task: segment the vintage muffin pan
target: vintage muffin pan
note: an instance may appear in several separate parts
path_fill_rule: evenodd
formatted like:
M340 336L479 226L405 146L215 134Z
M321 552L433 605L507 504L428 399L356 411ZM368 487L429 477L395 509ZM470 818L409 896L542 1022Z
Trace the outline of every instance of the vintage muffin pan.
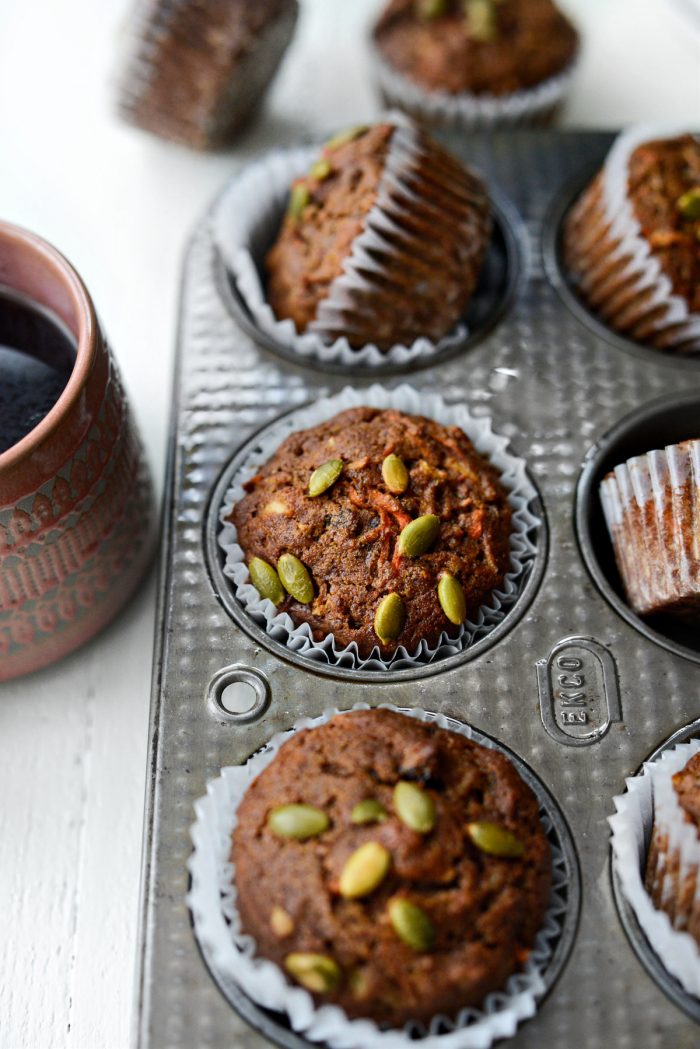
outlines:
M571 863L566 927L538 1011L509 1041L514 1047L644 1045L648 1048L693 1045L698 1030L658 972L642 969L627 936L629 916L618 914L610 878L607 823L614 797L649 753L700 713L700 665L696 640L641 623L623 603L596 499L597 480L618 454L647 441L700 435L700 365L644 350L628 352L560 301L553 199L603 159L613 135L530 131L447 139L447 144L484 173L505 204L502 221L520 259L511 294L491 329L459 352L409 376L372 375L389 389L408 382L421 394L439 393L449 405L465 404L474 416L487 416L523 458L541 499L535 506L543 522L536 566L510 620L469 655L381 675L302 661L244 621L231 602L213 534L227 474L246 443L280 417L348 385L365 390L372 380L299 365L269 347L236 305L207 216L195 233L185 263L172 429L158 640L154 676L136 1041L143 1046L308 1046L277 1015L261 1010L216 972L212 976L197 946L186 903L193 805L224 766L241 764L276 733L330 708L347 709L359 702L425 709L456 719L511 751L546 793Z

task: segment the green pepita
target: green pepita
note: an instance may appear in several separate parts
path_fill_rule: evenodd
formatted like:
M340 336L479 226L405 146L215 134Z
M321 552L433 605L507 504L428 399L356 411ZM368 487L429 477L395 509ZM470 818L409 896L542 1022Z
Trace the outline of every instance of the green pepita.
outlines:
M370 841L356 849L345 863L340 876L339 887L340 894L346 898L357 898L366 896L373 892L381 883L388 873L391 863L391 855L387 849L378 842Z
M324 150L328 151L332 151L347 143L352 141L364 134L368 129L368 125L355 125L344 130L331 137L324 145Z
M303 182L297 182L292 187L290 194L287 212L290 218L294 220L298 220L311 199L308 186Z
M326 491L335 483L342 473L344 464L342 460L338 459L332 459L325 462L313 471L309 481L308 490L309 496L316 497L322 494Z
M375 616L374 627L377 637L383 642L396 639L400 635L404 625L406 616L404 603L400 595L394 592L383 598L378 605Z
M466 617L466 601L464 591L459 581L449 573L445 572L441 576L438 583L438 598L443 611L452 624L461 625Z
M357 803L353 808L351 812L351 823L362 825L378 822L382 822L387 818L388 814L385 808L377 799L371 798L367 798Z
M435 942L435 932L433 924L428 916L422 909L405 898L396 897L389 901L388 908L389 917L394 930L401 940L415 951L429 951Z
M495 9L491 0L466 0L465 5L467 30L474 41L488 43L498 38L498 27Z
M418 17L423 20L428 21L444 15L447 11L447 0L417 0L416 7Z
M524 854L524 845L511 831L497 824L486 821L468 823L467 831L474 845L482 851L491 855L507 858L518 858Z
M700 219L700 186L693 187L679 197L676 202L676 207L683 217L692 220L696 220Z
M248 566L251 582L258 591L262 598L270 599L275 605L279 605L284 599L285 593L276 570L271 565L261 558L253 557Z
M297 982L310 991L317 993L328 993L337 987L341 979L341 970L337 963L329 956L315 953L295 952L287 955L284 960L284 966Z
M323 181L331 174L332 169L331 165L327 159L321 158L312 165L309 171L309 175L316 180Z
M314 596L313 585L310 575L305 565L294 554L288 553L280 557L277 564L277 571L282 584L289 594L301 603L306 604L311 602Z
M435 805L430 795L415 783L408 781L399 781L394 788L393 799L394 808L400 820L411 829L422 834L428 833L434 828L436 817Z
M271 831L280 837L294 839L302 841L319 835L329 828L330 822L325 812L308 804L289 804L272 809L268 817L267 824Z
M408 523L403 529L399 536L398 545L398 550L400 554L411 557L417 557L428 551L437 538L440 528L440 521L438 517L428 513L419 517Z
M396 494L402 494L408 486L409 480L409 476L408 471L404 463L399 457L392 453L383 460L381 472L384 482L391 493Z

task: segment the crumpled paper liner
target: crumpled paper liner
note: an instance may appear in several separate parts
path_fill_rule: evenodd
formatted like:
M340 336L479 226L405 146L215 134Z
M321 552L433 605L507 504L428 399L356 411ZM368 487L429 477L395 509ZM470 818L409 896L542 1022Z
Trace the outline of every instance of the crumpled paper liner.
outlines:
M207 784L207 794L195 803L196 820L190 830L195 849L188 862L192 883L187 898L196 934L214 970L232 978L251 999L264 1008L286 1014L293 1030L313 1042L323 1042L333 1049L415 1049L416 1043L423 1049L488 1049L496 1039L513 1036L520 1021L533 1016L545 988L543 977L561 931L566 908L565 891L568 877L562 852L551 840L553 877L549 907L524 970L510 976L503 991L488 995L481 1009L464 1008L454 1020L435 1016L427 1032L413 1024L401 1029L381 1030L372 1020L350 1019L335 1005L316 1006L307 990L288 982L284 972L273 963L257 956L255 940L242 932L236 905L235 871L229 857L237 807L252 780L266 767L293 732L323 724L341 712L332 708L316 719L303 718L290 731L277 734L242 766L223 768L219 777ZM381 706L460 733L491 749L500 747L467 726L438 714L385 704ZM540 796L541 820L548 835L552 826L547 810L547 798ZM351 709L369 709L368 704L357 703ZM418 1043L413 1036L418 1029L422 1033Z
M588 304L610 327L633 340L653 345L659 349L684 355L700 353L700 315L690 311L685 300L673 292L671 283L642 233L628 196L628 168L630 155L641 144L658 139L675 137L688 132L687 128L665 128L643 125L628 129L617 138L601 171L571 210L565 226L565 254L567 264L575 278L578 291Z
M423 124L460 128L470 130L485 130L502 126L511 127L548 123L567 93L577 65L577 54L566 69L532 88L520 90L504 96L484 95L465 93L455 94L439 91L430 91L418 84L390 65L372 37L370 44L373 73L380 93L386 105L402 110Z
M394 256L398 250L391 238L402 231L403 218L412 201L420 199L413 188L414 173L424 154L416 128L401 115L390 114L386 119L395 125L376 201L367 216L362 233L357 238L339 276L331 284L328 295L319 305L317 316L305 333L299 333L292 319L279 320L268 303L261 278L265 255L279 228L293 180L305 175L318 155L318 147L277 150L246 167L230 184L215 210L212 221L215 241L239 294L259 329L281 346L306 360L350 367L386 365L405 366L459 345L469 334L466 325L460 321L448 335L436 342L422 336L409 345L397 344L384 351L370 341L361 346L351 346L346 335L338 337L337 330L363 335L373 327L372 294L383 287L378 280L387 273L380 256ZM480 259L477 247L487 244L491 226L485 196L482 215L475 199L471 236L465 224L464 241L474 245L473 272L464 276L476 281Z
M641 615L657 611L691 614L700 610L700 440L692 440L634 457L614 469L600 484L600 497L620 572L630 604Z
M667 750L655 761L645 763L641 774L626 780L627 792L613 799L616 812L608 821L612 829L613 864L624 896L632 908L650 944L668 972L677 979L688 993L700 997L700 948L688 933L674 928L668 914L656 907L644 885L644 872L647 860L647 844L652 838L652 825L663 831L668 843L658 857L656 878L663 906L676 910L681 923L688 907L678 906L686 877L700 866L700 842L695 825L685 821L671 784L671 776L682 769L694 754L700 751L700 738ZM695 880L694 907L700 906L700 880ZM666 877L666 868L673 858L672 877Z
M333 665L372 670L403 669L425 664L459 653L485 636L501 622L516 602L528 577L537 549L531 533L541 522L528 507L537 493L527 475L524 462L508 451L508 440L493 433L490 419L472 416L465 404L447 405L439 395L417 391L406 384L391 390L375 385L361 392L347 387L335 396L323 399L274 423L260 435L258 444L232 480L219 515L222 528L216 539L225 556L224 573L232 582L237 600L270 637L308 659ZM364 405L384 409L392 408L409 414L429 416L444 425L458 425L472 441L476 449L499 470L513 513L511 544L511 567L501 588L493 592L488 603L481 606L474 618L462 625L455 638L443 633L435 646L431 647L424 641L411 653L400 645L388 660L376 648L367 659L360 656L354 643L344 647L336 645L333 634L329 634L321 641L315 641L310 626L305 623L297 626L286 612L279 613L272 602L262 598L250 581L243 549L238 545L236 528L229 519L234 506L244 497L243 484L258 472L289 434L320 424L346 409Z

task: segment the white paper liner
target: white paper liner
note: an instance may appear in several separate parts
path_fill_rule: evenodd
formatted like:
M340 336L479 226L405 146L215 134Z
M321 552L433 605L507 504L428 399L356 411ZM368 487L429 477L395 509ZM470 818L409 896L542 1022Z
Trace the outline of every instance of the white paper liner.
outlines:
M223 768L220 777L207 784L207 794L195 803L196 820L190 829L194 850L188 862L192 884L187 899L197 936L214 971L232 978L251 999L262 1007L287 1014L293 1030L314 1042L324 1042L333 1049L411 1049L417 1044L412 1034L420 1030L420 1049L488 1049L496 1039L513 1036L519 1022L533 1016L545 988L543 977L560 934L567 907L566 898L567 872L563 853L551 839L552 824L543 799L538 797L541 819L552 850L552 887L549 906L524 969L508 978L504 991L489 994L480 1009L464 1008L454 1020L436 1015L426 1032L414 1023L402 1029L381 1030L372 1020L350 1019L335 1005L316 1007L309 992L289 982L278 965L257 956L254 938L242 933L236 905L235 870L229 859L237 808L252 780L272 761L282 744L295 732L323 724L342 711L330 708L317 718L302 718L290 731L278 733L243 765ZM470 727L440 714L382 704L381 708L392 710L461 734L488 748L499 750L497 744L473 731ZM370 710L367 704L357 703L351 710Z
M351 255L344 262L342 274L333 281L327 297L320 303L316 319L304 333L299 333L292 319L279 320L266 300L261 278L264 256L281 224L292 181L306 174L319 153L319 146L274 151L251 164L234 178L220 200L213 214L213 235L223 259L241 297L259 328L282 346L307 360L316 359L325 364L341 364L348 367L388 365L397 366L420 360L456 346L469 334L462 321L445 337L437 342L421 336L409 346L397 344L384 352L372 343L354 349L345 336L330 341L324 334L326 328L333 330L339 312L355 307L353 292L371 287L371 272L381 272L381 266L370 253L387 247L381 233L391 232L398 207L391 196L397 177L419 153L415 127L401 115L390 114L386 119L398 126L390 142L384 173L379 184L377 200L367 216L363 232L356 238ZM412 195L406 184L401 184L402 197Z
M674 603L680 599L700 601L700 439L648 452L619 465L600 484L600 498L622 578L631 604L639 613L646 613Z
M646 296L643 309L654 332L674 328L673 343L689 343L679 348L681 353L700 350L700 315L692 312L683 298L673 293L672 285L643 235L629 198L628 187L629 158L636 148L644 143L660 139L674 138L688 133L688 126L672 126L636 125L625 131L617 138L606 159L603 170L602 197L606 223L609 227L609 237L618 244L606 257L606 265L618 261L624 263L617 272L617 279L629 278L625 282L625 296L637 304L640 297ZM662 306L664 310L656 318L651 315Z
M695 827L682 820L670 777L684 767L693 755L700 750L700 738L667 750L655 761L645 763L641 774L626 779L627 792L613 799L616 811L608 820L612 830L613 863L623 894L633 910L650 944L669 973L678 980L688 993L700 998L700 949L688 933L674 929L667 914L656 909L644 886L644 874L648 847L657 810L665 828L669 829L674 847L681 848L684 863L700 863L700 845Z
M264 431L255 448L235 476L225 496L219 517L222 527L216 539L226 556L223 572L232 582L237 600L268 635L291 650L315 661L367 670L405 669L432 662L461 652L488 634L503 620L518 598L528 577L537 549L531 533L542 522L528 507L537 493L527 475L524 462L508 451L508 439L493 433L490 418L472 416L465 404L449 405L437 394L417 391L408 384L389 390L379 385L360 391L347 387L335 396L322 399L310 406L285 417ZM262 598L250 581L244 553L237 541L237 531L229 518L234 507L245 495L243 484L258 472L289 434L318 425L346 409L361 406L397 410L414 415L424 415L446 426L458 426L499 472L513 512L511 539L511 567L501 588L493 591L488 602L480 607L475 616L462 625L455 638L444 632L433 648L423 640L413 653L399 646L388 660L375 648L368 658L361 657L354 642L345 647L337 645L331 633L321 641L315 641L310 626L305 623L297 626L286 612L279 613L272 602Z
M465 92L457 94L426 89L390 65L372 37L370 44L374 74L380 91L387 105L394 106L409 113L414 117L432 124L462 127L471 130L488 129L493 127L526 125L543 120L560 104L568 90L577 65L578 52L563 71L531 88L517 91L505 96L481 95Z

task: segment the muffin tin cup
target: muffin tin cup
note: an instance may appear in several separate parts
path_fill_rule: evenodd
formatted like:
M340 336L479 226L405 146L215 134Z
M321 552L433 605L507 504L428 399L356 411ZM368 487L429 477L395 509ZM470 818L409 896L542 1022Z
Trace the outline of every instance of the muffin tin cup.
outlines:
M533 512L532 505L537 493L526 471L525 464L508 449L508 440L492 432L490 419L471 415L465 405L449 405L437 394L417 391L406 384L391 390L376 385L359 392L348 386L338 394L285 417L260 434L235 471L218 512L219 529L217 543L225 558L223 571L234 591L236 601L257 624L277 643L313 662L373 671L404 670L426 665L464 652L499 626L517 602L534 567L543 521ZM499 470L513 513L513 527L511 535L511 567L501 588L493 592L488 603L481 606L475 616L461 627L455 638L443 632L437 644L431 647L423 640L413 653L399 647L390 659L383 659L377 648L363 660L354 643L343 647L337 645L331 633L321 641L315 641L308 623L297 626L286 612L279 613L272 602L262 598L250 582L243 549L238 545L236 529L229 519L234 507L244 496L243 484L259 470L289 434L320 424L343 410L360 406L368 406L427 416L445 425L458 425L473 442L476 449Z
M672 285L643 235L628 194L629 157L642 143L687 133L688 128L638 125L622 133L616 140L603 165L600 190L593 198L584 195L570 213L570 220L581 226L581 236L585 241L576 260L582 272L577 279L578 290L602 319L613 329L633 339L682 356L700 353L700 315L692 312L683 298L673 293Z
M348 369L410 366L457 350L471 334L466 323L461 320L447 336L435 342L422 336L409 345L397 344L384 351L372 343L354 348L345 336L332 339L323 333L336 330L349 310L361 317L361 300L377 286L384 270L377 257L384 251L394 250L384 237L400 227L403 214L401 200L416 198L405 177L422 153L414 126L400 114L390 114L386 119L397 126L389 147L375 205L368 212L362 233L354 240L351 254L344 260L342 273L332 281L327 295L319 305L316 317L305 333L300 333L291 319L278 320L267 300L262 277L265 255L272 243L282 220L292 182L307 173L319 152L318 146L274 151L250 165L234 179L221 198L213 214L213 231L219 250L245 307L260 331L288 353L296 355L301 364L316 360L325 366L342 366Z
M519 1023L535 1014L539 1002L559 974L567 956L578 915L578 870L567 827L545 788L507 749L456 720L418 708L406 709L384 703L380 706L459 733L482 745L506 753L538 798L541 817L552 851L553 882L548 909L524 970L510 976L503 991L488 995L481 1009L464 1008L455 1019L435 1016L427 1029L413 1022L400 1029L382 1029L370 1019L350 1019L335 1005L316 1006L309 992L289 982L278 965L256 955L255 940L242 932L236 904L235 870L230 861L231 835L236 823L236 811L251 781L273 760L282 745L294 732L322 725L341 712L335 708L314 719L302 718L288 731L278 733L243 765L224 768L218 778L207 784L207 794L195 803L196 821L190 829L194 848L188 863L192 882L187 899L199 944L222 989L232 980L258 1006L285 1015L292 1029L311 1042L322 1042L331 1049L363 1049L370 1044L378 1049L409 1049L417 1044L426 1049L487 1049L497 1039L513 1035ZM350 710L370 710L367 703L356 703Z
M480 95L465 93L455 94L439 91L429 91L392 67L383 56L373 38L370 43L373 75L384 104L402 110L424 125L469 130L487 130L498 127L512 127L546 123L552 119L567 93L574 75L577 63L577 57L560 73L529 89L520 90L505 96Z
M697 871L700 864L700 842L695 825L685 822L669 777L683 768L694 754L700 752L700 739L694 739L664 751L659 758L645 763L640 774L626 779L627 793L613 798L616 814L610 817L613 870L625 899L631 907L648 942L665 968L689 994L700 997L700 949L690 934L674 927L667 913L657 909L645 887L645 869L654 824L668 836L668 846L659 857L656 869L662 898L669 907L675 905L680 919L687 914L687 901L682 900L685 877ZM700 906L700 879L695 887L694 906ZM669 860L673 871L678 862L676 874L666 871Z

